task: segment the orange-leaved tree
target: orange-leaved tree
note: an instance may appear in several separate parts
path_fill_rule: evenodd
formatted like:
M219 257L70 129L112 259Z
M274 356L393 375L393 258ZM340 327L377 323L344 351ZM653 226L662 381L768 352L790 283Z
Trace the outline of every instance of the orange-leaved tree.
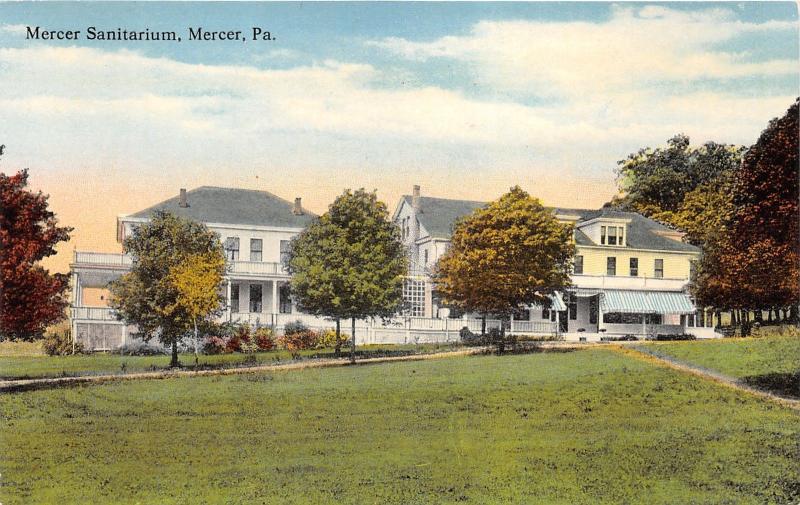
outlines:
M495 314L506 320L518 308L531 304L550 305L550 295L569 286L572 261L575 249L572 237L572 227L559 222L551 211L516 185L497 200L461 219L455 224L449 248L436 265L434 279L437 291L444 303L458 307L466 311L480 313L484 319L489 314Z

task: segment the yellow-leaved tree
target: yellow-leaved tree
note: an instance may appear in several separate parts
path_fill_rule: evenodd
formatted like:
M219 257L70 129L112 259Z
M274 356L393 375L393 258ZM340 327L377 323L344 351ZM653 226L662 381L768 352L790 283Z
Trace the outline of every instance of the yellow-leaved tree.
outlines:
M198 323L217 314L221 307L223 302L220 289L225 269L224 257L216 251L212 251L202 254L189 255L186 260L170 268L168 279L177 293L173 303L165 307L165 313L170 314L179 314L192 322L194 333L194 343L195 363L198 363Z

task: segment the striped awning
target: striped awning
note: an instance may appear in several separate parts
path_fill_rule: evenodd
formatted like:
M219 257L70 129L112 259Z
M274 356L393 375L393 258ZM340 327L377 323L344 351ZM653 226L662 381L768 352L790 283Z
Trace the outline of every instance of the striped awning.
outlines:
M549 308L552 310L560 311L564 311L568 309L567 308L563 301L561 297L558 293L556 293L549 295L551 301L551 305ZM535 304L532 307L540 309L542 308L541 305Z
M615 312L630 313L686 314L691 314L696 310L688 295L680 292L646 291L620 290L607 290L602 291L600 299L600 306L603 313Z
M594 296L603 292L603 290L598 288L581 288L573 287L568 289L569 292L578 297L589 297Z

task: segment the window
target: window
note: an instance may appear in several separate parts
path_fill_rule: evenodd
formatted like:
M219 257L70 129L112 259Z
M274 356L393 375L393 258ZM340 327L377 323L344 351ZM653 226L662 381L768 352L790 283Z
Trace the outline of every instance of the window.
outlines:
M550 310L546 308L543 308L541 314L541 319L546 320L550 319Z
M608 234L607 239L608 245L617 245L617 227L607 227L607 232Z
M403 286L403 299L405 306L405 311L408 316L424 316L425 304L425 282L412 279L405 279Z
M262 284L250 284L249 301L249 311L251 312L258 313L262 312Z
M250 239L250 261L262 261L262 239Z
M530 310L523 308L517 308L512 311L514 319L518 321L530 321Z
M605 245L606 243L606 226L601 226L601 245Z
M615 324L641 324L643 316L642 314L632 313L626 313L613 312L609 313L603 314L603 319L604 323Z
M662 315L660 314L646 314L646 324L653 324L658 325L662 324Z
M616 274L616 257L607 257L607 275L610 276L615 276Z
M597 324L598 318L598 296L592 296L589 300L589 324Z
M569 320L577 320L577 296L573 293L567 293L567 304L569 315Z
M424 252L424 266L426 266L428 265L429 255L427 248Z
M618 244L621 246L625 245L624 244L624 233L625 227L619 227L618 230Z
M229 237L225 239L224 247L225 251L227 260L236 261L239 259L239 237Z
M283 266L287 266L290 258L290 241L286 240L280 240L280 261Z
M230 302L231 308L231 312L235 313L239 312L239 284L231 284L231 297Z
M284 283L279 286L279 312L282 314L292 314L292 304L290 286Z
M583 259L584 259L582 255L576 255L574 259L574 274L583 274Z
M663 278L664 276L664 272L663 259L655 259L654 272L654 277L657 278Z
M630 258L630 276L638 276L638 258Z

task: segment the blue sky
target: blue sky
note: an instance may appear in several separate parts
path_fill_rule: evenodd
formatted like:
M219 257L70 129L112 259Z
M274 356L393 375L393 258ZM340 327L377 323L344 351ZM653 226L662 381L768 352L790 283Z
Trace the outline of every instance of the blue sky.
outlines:
M113 216L137 210L186 187L209 184L267 189L285 197L304 196L311 209L321 211L344 187L373 187L391 205L416 182L430 195L483 200L494 198L515 183L553 205L597 207L613 195L615 162L641 147L662 145L677 132L687 133L696 144L709 140L750 145L771 118L782 114L798 94L798 17L795 3L592 3L0 3L0 141L8 146L1 169L30 167L34 182L49 193L65 218L77 223L75 246L104 248L113 241ZM126 29L174 30L184 37L182 42L25 41L26 24L49 29ZM278 39L272 42L193 42L186 40L187 27L248 31L253 25L270 29Z

